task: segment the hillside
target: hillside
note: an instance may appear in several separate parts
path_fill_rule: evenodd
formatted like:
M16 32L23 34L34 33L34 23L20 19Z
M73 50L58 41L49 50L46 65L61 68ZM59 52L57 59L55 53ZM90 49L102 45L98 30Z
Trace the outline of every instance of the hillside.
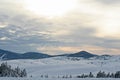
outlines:
M53 56L47 54L34 52L29 52L21 54L22 53L17 53L5 50L0 49L0 58L3 60L7 60L20 59L35 59L48 58Z
M70 58L68 57L75 57L87 59L96 57L97 58L101 58L111 56L109 55L103 55L99 56L88 52L86 51L81 51L76 53L68 54L54 55L50 55L43 53L33 52L19 53L9 51L0 49L0 59L5 60L21 59L40 59L45 58L56 57L61 56Z

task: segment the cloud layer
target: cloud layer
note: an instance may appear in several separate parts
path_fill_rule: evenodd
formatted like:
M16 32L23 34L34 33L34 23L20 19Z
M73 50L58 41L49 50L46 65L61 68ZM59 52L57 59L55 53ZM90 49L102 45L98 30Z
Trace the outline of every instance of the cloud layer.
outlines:
M120 10L120 5L119 7L120 1L118 0L78 0L78 7L72 11L68 12L66 15L59 17L50 18L44 17L40 15L36 15L29 11L25 9L24 1L22 0L19 3L18 0L3 0L5 1L0 1L0 48L14 51L19 52L33 51L37 51L52 54L59 54L76 52L82 50L86 50L92 52L96 54L120 54L120 31L120 21L120 14L119 16Z

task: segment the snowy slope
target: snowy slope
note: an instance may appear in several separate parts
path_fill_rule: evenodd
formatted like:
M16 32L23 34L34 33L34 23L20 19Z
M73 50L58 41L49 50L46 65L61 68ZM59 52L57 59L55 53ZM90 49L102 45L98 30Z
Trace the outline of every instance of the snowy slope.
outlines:
M62 79L58 78L60 79L56 78L51 78L47 79L43 78L44 79L38 78L0 78L0 80L120 80L120 79L108 79L110 78L106 79L100 79L92 78L94 79L87 78L83 79L77 78L66 79Z
M48 75L52 78L57 76L59 75L63 76L61 75L73 75L75 76L79 74L93 72L94 74L101 70L103 71L110 72L115 72L120 70L120 56L113 56L106 60L103 59L105 58L98 59L94 58L87 60L89 59L75 58L59 57L55 57L42 59L32 60L28 59L26 60L22 59L24 60L10 60L6 62L11 65L12 65L12 67L20 66L22 68L26 68L26 69L28 73L28 77L30 77L32 75L33 78L40 78L41 75ZM8 80L6 79L0 78L0 80ZM5 62L7 61L0 61L0 63ZM82 80L80 79L75 79L78 80ZM89 79L84 79L87 80L91 80ZM107 79L110 80L114 80L112 79ZM50 80L52 79L47 79ZM71 80L73 79L68 79ZM14 80L13 78L12 80ZM100 80L102 80L101 78ZM105 80L107 80L106 78Z
M26 68L29 74L30 75L39 76L41 74L59 75L60 73L61 75L68 74L78 74L82 73L97 72L101 70L113 72L118 71L120 70L120 58L118 57L114 57L116 56L112 57L108 60L91 59L92 60L80 59L79 61L66 58L67 57L60 57L48 58L44 59L30 60L11 60L7 61L8 63L9 64L15 67L18 66L23 67L21 68ZM5 61L0 61L3 62Z

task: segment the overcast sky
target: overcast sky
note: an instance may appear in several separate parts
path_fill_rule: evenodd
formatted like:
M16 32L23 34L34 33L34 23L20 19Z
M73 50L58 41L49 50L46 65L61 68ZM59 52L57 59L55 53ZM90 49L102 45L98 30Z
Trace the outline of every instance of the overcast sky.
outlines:
M52 11L53 8L57 8L58 3L54 2L56 0L52 0L52 2L50 6L55 5L49 8L50 11L45 13L42 9L47 11L49 6L46 6L50 4L50 3L46 2L49 0L45 0L43 6L38 6L39 4L42 5L42 1L36 0L0 0L0 49L3 49L22 53L30 51L47 53L50 54L58 54L71 53L78 52L82 50L88 51L92 53L99 54L112 54L112 55L116 54L120 54L120 0L78 0L74 3L71 3L75 1L76 0L66 0L66 4L62 3L64 0L58 6L61 10L57 9L55 9L59 11ZM35 3L40 10L34 11L36 10ZM69 6L73 4L75 5L71 6ZM30 8L30 4L31 6L33 8ZM61 15L56 15L58 14L63 14Z

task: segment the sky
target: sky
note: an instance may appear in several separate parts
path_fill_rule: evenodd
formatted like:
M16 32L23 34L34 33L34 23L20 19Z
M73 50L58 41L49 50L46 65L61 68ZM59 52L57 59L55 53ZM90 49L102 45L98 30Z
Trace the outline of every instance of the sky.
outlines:
M101 55L103 54L120 55L120 4L120 0L0 0L0 49L3 49L21 53L28 52L40 52L49 54L54 55L68 53L73 53L78 52L83 50L96 54Z

